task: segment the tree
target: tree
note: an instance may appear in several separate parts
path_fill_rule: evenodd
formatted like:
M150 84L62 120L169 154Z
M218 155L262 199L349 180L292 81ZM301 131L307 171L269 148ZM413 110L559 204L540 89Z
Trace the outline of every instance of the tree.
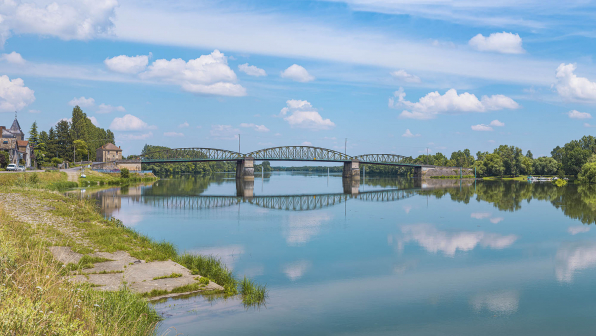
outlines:
M0 168L5 168L7 165L9 160L8 153L4 152L5 151L0 151Z
M505 169L504 174L508 175L517 176L521 171L521 159L523 156L522 151L520 148L513 146L501 145L494 150L494 154L498 154L502 161Z
M521 169L520 173L525 175L529 175L533 174L533 162L534 160L528 156L525 156L521 158Z
M543 175L556 175L560 167L560 163L555 160L554 158L550 157L539 157L533 161L533 166L534 174Z
M565 147L562 159L562 167L566 175L578 175L582 168L582 167L588 160L592 154L589 149L583 149L574 142L576 141L572 141L572 142L565 145Z
M70 126L69 122L63 119L56 124L55 135L56 133L56 147L57 157L63 159L72 158L72 141L70 131Z
M33 122L33 123L29 132L29 136L28 140L30 144L31 145L35 147L37 147L37 146L39 142L39 136L36 122Z
M526 158L527 157L531 159L534 159L533 156L532 152L529 150L528 150L526 154Z
M499 155L497 154L488 154L485 158L484 162L485 170L486 175L491 176L501 176L503 175L505 171L505 167L503 161Z
M556 161L561 162L562 160L564 149L559 146L557 146L551 151L551 155Z
M51 127L48 134L48 139L46 147L47 153L48 158L52 158L57 157L58 153L56 135L53 127Z
M89 154L88 147L86 142L82 140L74 140L73 144L75 148L76 156L80 161L84 160L82 159L89 156Z
M578 176L578 181L579 179L580 183L591 184L596 183L596 162L588 162L582 166L582 168Z

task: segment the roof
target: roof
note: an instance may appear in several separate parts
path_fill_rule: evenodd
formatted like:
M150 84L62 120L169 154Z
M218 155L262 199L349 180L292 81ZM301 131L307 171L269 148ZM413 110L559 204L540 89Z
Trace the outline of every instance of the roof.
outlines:
M26 147L28 145L28 141L24 140L17 140L17 146L20 147Z
M105 145L100 148L104 150L110 150L121 151L123 150L111 143L109 143Z
M10 130L4 129L2 129L2 138L13 138L15 137L14 134L11 133Z
M10 129L11 133L16 134L23 134L23 132L21 130L20 125L18 121L15 116L15 118L12 125Z

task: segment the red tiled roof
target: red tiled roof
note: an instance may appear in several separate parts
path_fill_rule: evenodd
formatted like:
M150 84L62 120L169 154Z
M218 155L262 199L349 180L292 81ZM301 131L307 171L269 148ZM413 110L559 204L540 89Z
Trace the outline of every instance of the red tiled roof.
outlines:
M28 145L28 141L24 140L17 140L17 146L20 147L26 147Z

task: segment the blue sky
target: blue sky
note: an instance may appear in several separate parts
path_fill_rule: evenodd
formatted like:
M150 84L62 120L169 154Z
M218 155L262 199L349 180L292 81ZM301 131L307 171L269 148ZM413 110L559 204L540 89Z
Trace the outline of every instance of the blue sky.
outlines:
M241 134L243 152L274 146L308 144L344 151L344 138L348 138L348 154L391 153L416 156L427 151L448 154L459 149L490 151L500 144L516 145L537 155L549 155L553 147L594 132L593 110L596 103L596 67L593 63L595 4L588 1L463 1L457 0L217 1L137 1L95 0L25 1L13 0L0 3L0 42L4 42L0 60L0 112L1 124L10 125L16 109L25 132L34 120L46 131L59 120L70 116L73 104L77 104L102 127L113 130L126 155L139 153L145 143L175 147L209 147L238 150L237 134Z

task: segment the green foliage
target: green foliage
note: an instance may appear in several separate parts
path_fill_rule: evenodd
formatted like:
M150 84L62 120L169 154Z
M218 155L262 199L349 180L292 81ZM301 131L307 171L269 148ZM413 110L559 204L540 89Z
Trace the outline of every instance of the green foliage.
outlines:
M29 136L28 140L31 145L35 147L37 147L39 142L39 136L37 128L37 123L35 122L34 121L29 132Z
M244 277L240 284L240 292L243 297L243 304L246 306L250 306L257 307L265 303L267 296L268 298L267 290L265 285L259 285L254 282L246 277Z
M208 285L210 283L210 279L206 277L205 278L204 276L199 278L199 283L204 285Z
M488 154L485 158L484 162L485 170L485 174L489 176L503 176L506 170L502 158L497 154Z
M8 165L9 159L8 153L4 152L5 151L0 151L0 168L4 168Z
M503 174L506 175L516 176L522 173L522 160L523 156L522 151L520 148L513 146L501 145L494 150L494 154L499 155L503 164L504 169Z
M126 168L122 168L120 171L120 177L124 179L128 179L130 176L129 170Z
M73 143L75 149L76 155L76 161L82 161L83 159L87 159L89 156L89 152L87 144L84 140L74 140Z
M153 280L165 279L170 278L178 278L183 276L182 274L178 273L173 273L169 275L160 276L158 277L154 277Z
M552 175L556 174L561 164L554 159L555 158L549 157L539 157L533 161L533 174L542 175Z
M592 184L596 183L596 162L587 162L589 163L584 164L578 176L578 179L580 183L588 184Z
M566 180L562 179L557 179L552 182L558 187L561 187L567 185L568 182Z

